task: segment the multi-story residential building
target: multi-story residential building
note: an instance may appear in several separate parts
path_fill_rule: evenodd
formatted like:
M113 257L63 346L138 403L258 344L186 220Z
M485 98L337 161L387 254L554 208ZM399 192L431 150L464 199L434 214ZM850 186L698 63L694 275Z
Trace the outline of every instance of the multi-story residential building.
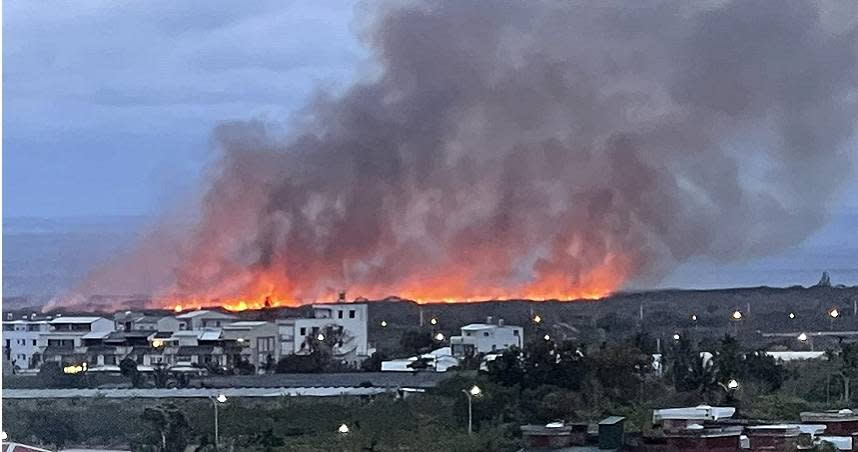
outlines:
M505 325L503 319L499 319L497 323L492 323L492 318L488 316L487 323L475 323L466 325L461 328L461 335L451 337L450 342L454 357L501 351L514 346L521 348L523 344L523 327Z
M280 355L280 342L278 338L278 325L272 322L258 321L238 321L224 326L222 330L224 339L234 339L247 350L242 353L256 369L260 370L271 364L276 363Z
M114 322L108 319L100 317L57 317L48 322L49 330L40 333L36 343L43 357L43 361L57 361L63 363L68 362L72 363L85 360L86 347L83 341L102 340L112 332L114 327Z
M169 315L162 315L150 314L142 312L126 311L114 314L115 331L154 331L171 332L180 330L180 320L173 316Z
M40 334L49 330L49 325L48 320L13 320L3 322L3 333L2 333L4 348L3 347L4 358L9 361L12 368L23 369L32 369L39 367L40 357L40 351L38 347L38 341Z
M309 353L312 340L327 331L334 331L339 339L332 348L335 358L345 361L349 364L356 365L369 355L370 349L367 332L368 312L368 305L364 303L340 303L317 304L313 306L313 318L291 318L278 320L281 355Z
M171 365L194 365L232 369L241 361L243 348L237 340L223 337L221 329L206 328L194 330L181 330L173 333L171 337L164 339L163 352L164 363Z
M236 320L236 316L216 311L204 310L196 310L174 316L179 321L178 330L199 330L207 328L219 328Z

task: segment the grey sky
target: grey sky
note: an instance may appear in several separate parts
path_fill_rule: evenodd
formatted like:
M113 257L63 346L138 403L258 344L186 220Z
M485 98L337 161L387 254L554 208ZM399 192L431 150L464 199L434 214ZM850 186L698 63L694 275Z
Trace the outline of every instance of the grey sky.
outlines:
M300 106L316 87L342 86L352 79L360 65L362 50L354 35L354 8L343 1L314 2L108 1L53 2L12 1L4 4L4 214L12 216L67 216L71 215L156 214L165 202L190 193L210 157L210 132L222 120L256 118L281 119Z

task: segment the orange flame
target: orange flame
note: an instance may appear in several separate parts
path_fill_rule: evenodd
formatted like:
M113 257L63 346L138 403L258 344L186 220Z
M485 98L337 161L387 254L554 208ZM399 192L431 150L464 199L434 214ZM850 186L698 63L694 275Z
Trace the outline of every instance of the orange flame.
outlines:
M348 288L349 293L372 300L395 296L421 303L452 303L497 300L526 299L543 301L548 300L596 300L606 297L618 289L627 277L625 260L610 255L604 265L595 268L571 282L567 280L567 276L561 272L554 272L543 276L539 280L517 288L488 288L471 284L465 272L446 272L428 277L419 277L392 285L374 285L356 284ZM278 307L297 306L311 302L336 300L337 290L305 295L293 288L299 286L289 281L281 280L270 271L261 271L252 276L252 282L245 287L239 295L223 296L217 288L190 296L175 295L159 298L159 306L172 306L178 313L183 306L218 307L231 311L255 310ZM229 287L232 283L223 285Z

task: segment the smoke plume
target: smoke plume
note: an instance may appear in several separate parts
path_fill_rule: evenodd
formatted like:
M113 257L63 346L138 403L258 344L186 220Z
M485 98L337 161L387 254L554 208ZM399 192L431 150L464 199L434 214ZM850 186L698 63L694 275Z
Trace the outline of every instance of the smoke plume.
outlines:
M801 241L826 221L827 208L852 170L849 143L856 122L858 35L858 3L760 0L692 2L425 1L373 5L362 34L377 67L371 79L358 81L341 95L317 95L288 126L253 121L223 124L213 133L222 156L208 181L198 223L164 261L173 272L159 293L166 300L257 300L268 294L284 304L329 296L342 289L371 298L393 295L431 300L510 296L561 299L602 296L631 282L649 285L691 257L730 261L771 254Z

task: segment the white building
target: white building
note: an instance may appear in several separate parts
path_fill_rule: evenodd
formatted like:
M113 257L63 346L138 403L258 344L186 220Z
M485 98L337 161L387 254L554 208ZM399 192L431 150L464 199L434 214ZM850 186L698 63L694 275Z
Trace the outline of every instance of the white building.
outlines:
M37 346L43 357L43 361L49 360L62 362L64 356L74 357L80 351L84 340L105 339L114 329L114 321L100 317L71 317L57 317L48 322L49 330L41 333L37 340Z
M281 344L278 340L279 329L278 325L271 322L259 321L238 321L224 326L222 332L224 339L234 339L247 350L242 353L257 370L261 369L270 361L275 363L280 355L280 348Z
M12 366L21 369L26 369L37 368L39 363L32 360L35 353L39 352L38 341L40 334L49 330L49 324L47 320L15 320L13 321L3 321L3 328L4 358L8 360Z
M364 303L332 303L313 305L313 318L291 318L277 320L280 342L280 351L282 355L308 353L312 339L330 329L336 330L341 336L341 340L332 349L335 358L345 361L352 365L357 365L370 354L370 347L368 343L368 305Z
M208 328L219 328L235 321L236 316L216 311L204 310L196 310L178 315L175 317L179 322L178 326L180 330L198 330Z
M497 323L492 323L492 318L488 316L487 323L479 323L469 324L462 327L460 336L452 336L450 340L453 356L461 356L490 353L507 349L513 346L523 348L523 327L505 325L503 319L499 319Z

